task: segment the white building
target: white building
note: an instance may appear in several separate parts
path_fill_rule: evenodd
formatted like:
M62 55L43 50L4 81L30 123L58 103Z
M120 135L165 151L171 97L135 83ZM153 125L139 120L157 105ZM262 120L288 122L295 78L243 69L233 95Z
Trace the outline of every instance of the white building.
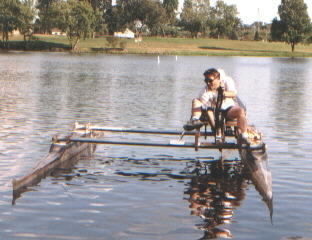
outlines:
M65 36L66 36L66 33L62 32L61 30L57 28L53 28L51 31L52 35Z
M125 38L133 39L135 36L135 35L132 31L127 28L124 32L114 32L114 37Z

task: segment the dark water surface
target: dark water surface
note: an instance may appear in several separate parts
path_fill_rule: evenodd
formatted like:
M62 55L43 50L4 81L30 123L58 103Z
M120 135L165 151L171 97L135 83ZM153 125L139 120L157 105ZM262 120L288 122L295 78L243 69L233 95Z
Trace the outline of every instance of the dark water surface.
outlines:
M311 205L312 191L312 133L311 129L312 89L312 59L221 57L185 57L163 56L157 63L157 56L72 55L61 53L7 53L0 56L0 239L141 239L209 239L216 235L238 239L312 239L312 209ZM236 80L240 96L247 106L249 122L254 123L263 133L268 146L269 164L273 177L274 211L273 226L270 221L269 211L252 184L242 176L237 152L226 151L224 155L226 160L222 167L219 162L220 152L213 150L174 149L100 145L93 157L82 159L71 169L60 171L45 179L25 193L12 206L12 179L23 175L48 153L53 134L66 132L76 120L108 126L148 129L164 129L179 130L189 117L192 97L196 96L203 82L202 74L205 69L212 66L221 67ZM169 136L132 135L123 134L118 138L167 143L176 137Z

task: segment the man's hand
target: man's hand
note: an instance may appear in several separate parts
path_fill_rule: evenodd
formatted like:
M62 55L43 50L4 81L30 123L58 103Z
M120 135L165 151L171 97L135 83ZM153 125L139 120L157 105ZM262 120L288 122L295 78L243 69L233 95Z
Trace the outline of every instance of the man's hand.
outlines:
M220 81L220 89L221 87L224 91L225 88L225 86L224 82Z
M223 96L225 96L224 93L224 91L225 93L224 88L221 87L221 83L217 90L218 95L225 97Z

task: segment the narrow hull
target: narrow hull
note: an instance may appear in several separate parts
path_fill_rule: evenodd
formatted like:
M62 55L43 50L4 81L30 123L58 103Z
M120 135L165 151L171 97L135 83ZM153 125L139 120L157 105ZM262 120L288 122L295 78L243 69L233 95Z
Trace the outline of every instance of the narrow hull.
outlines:
M27 191L27 187L33 186L41 181L41 179L49 175L56 169L63 168L67 168L71 166L77 162L80 157L90 156L94 152L96 148L96 144L71 142L63 143L53 142L51 145L50 150L47 156L40 161L37 166L24 176L18 179L13 179L12 183L13 187L13 205L16 199L20 197L23 192ZM89 131L79 131L75 130L70 134L64 137L67 138L78 137L85 138L94 138L95 136L93 132Z
M273 209L273 203L272 180L272 176L271 172L268 167L268 158L265 145L263 144L263 149L253 149L251 148L241 149L240 152L242 162L246 168L248 174L256 189L262 197L268 208L270 212L270 216L272 221Z

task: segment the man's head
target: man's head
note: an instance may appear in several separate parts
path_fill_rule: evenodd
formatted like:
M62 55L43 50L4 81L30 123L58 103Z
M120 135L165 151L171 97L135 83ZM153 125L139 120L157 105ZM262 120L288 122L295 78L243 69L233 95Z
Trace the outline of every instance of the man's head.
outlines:
M208 87L208 89L212 90L216 90L220 85L220 73L214 68L210 68L204 72L205 81Z

